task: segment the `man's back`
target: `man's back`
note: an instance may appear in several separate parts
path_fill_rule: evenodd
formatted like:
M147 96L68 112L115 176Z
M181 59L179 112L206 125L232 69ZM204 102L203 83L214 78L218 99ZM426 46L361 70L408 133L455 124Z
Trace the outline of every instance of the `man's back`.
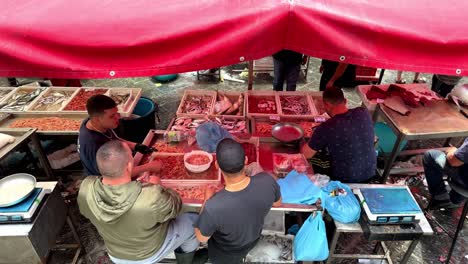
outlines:
M231 192L224 190L219 192L207 202L200 216L197 226L203 235L212 237L208 240L209 246L210 258L214 255L222 256L229 255L241 255L252 248L255 244L261 233L264 222L264 218L269 211L273 203L280 199L280 192L279 187L273 177L265 173L261 173L250 178L252 180L245 189L237 192Z
M376 158L374 146L374 132L372 120L366 110L362 108L349 109L350 110L343 114L336 115L316 129L309 143L310 148L316 150L327 148L330 153L334 177L340 181L349 182L362 182L374 176L376 162Z
M87 177L81 184L78 199L78 204L81 213L92 222L104 240L109 253L113 257L130 260L140 260L148 258L154 254L162 245L166 236L169 220L174 218L179 214L181 207L181 201L178 195L173 191L157 185L147 185L143 186L138 182L133 181L126 184L115 186L109 186L102 183L100 177Z

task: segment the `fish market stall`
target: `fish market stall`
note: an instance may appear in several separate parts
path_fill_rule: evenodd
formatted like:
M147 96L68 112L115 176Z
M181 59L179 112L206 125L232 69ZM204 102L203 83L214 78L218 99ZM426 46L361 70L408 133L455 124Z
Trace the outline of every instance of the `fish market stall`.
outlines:
M26 110L38 96L46 90L46 88L40 87L21 87L16 89L11 93L3 99L3 100L0 104L0 111L9 113L16 112L21 112Z
M4 159L10 154L14 152L21 147L25 145L27 151L29 155L33 156L32 153L34 153L37 155L37 159L40 166L44 172L45 178L50 179L54 179L51 167L47 158L40 143L36 133L36 129L32 129L28 128L24 129L20 129L0 128L0 134L11 136L13 138L7 139L6 143L4 137L2 140L4 145L0 149L0 160ZM27 144L30 142L32 144Z
M18 113L8 114L0 118L0 129L6 128L10 129L17 128L23 128L21 129L30 128L37 129L36 133L40 135L72 135L77 136L79 128L83 120L88 115L78 114L66 114L62 113L52 114L32 114L28 112L26 113Z

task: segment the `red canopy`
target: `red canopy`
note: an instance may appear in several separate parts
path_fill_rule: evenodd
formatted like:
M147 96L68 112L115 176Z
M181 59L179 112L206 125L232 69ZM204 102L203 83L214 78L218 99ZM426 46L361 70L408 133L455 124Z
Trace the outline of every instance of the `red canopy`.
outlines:
M57 78L116 78L136 76L146 76L206 69L264 57L284 48L295 50L316 57L338 60L365 66L425 72L468 75L468 25L465 14L468 9L468 2L455 0L438 1L424 0L413 1L399 0L363 1L337 0L292 0L288 1L274 0L201 0L197 1L163 0L154 1L142 0L86 0L74 1L52 0L17 0L13 1L3 1L0 10L0 75L13 77L30 76Z

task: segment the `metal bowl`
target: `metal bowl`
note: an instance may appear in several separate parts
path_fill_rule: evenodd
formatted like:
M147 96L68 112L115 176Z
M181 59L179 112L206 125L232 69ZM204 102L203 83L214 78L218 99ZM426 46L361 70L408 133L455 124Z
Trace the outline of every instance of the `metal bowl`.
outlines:
M7 207L12 206L23 201L29 196L36 186L36 178L32 175L24 173L18 173L2 178L0 181L0 207Z
M274 138L281 142L286 143L295 143L299 141L303 138L304 134L304 132L302 128L298 125L294 123L278 123L272 127L272 129L271 133Z

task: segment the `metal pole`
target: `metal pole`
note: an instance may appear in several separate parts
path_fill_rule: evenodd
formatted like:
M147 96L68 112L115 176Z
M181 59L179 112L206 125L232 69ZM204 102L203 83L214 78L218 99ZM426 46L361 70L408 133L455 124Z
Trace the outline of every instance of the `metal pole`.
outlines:
M252 90L253 82L253 60L251 61L249 61L248 76L248 90Z
M413 240L410 245L403 258L400 263L403 264L408 263L406 262L410 259L409 258L412 254L412 253L414 250L419 241L419 239L415 240Z
M381 84L383 77L384 77L385 69L381 69L378 82L377 84Z

